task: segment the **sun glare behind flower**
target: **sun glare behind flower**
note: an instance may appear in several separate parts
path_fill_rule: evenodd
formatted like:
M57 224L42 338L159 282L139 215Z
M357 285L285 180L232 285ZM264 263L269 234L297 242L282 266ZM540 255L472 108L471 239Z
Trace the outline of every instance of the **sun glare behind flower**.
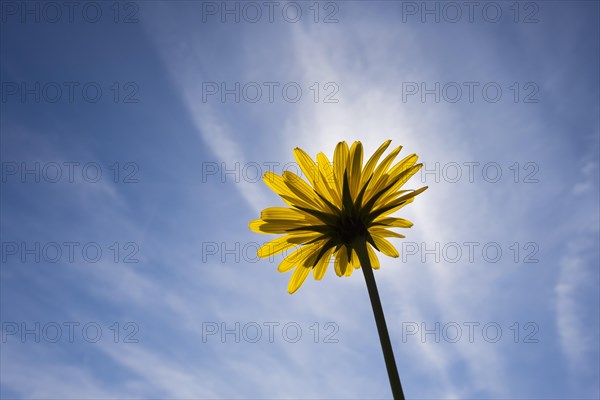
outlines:
M289 293L294 293L304 282L312 269L316 281L322 279L332 256L335 260L334 265L337 276L350 276L354 269L360 268L359 253L366 248L372 269L379 269L380 263L374 249L391 257L398 257L399 253L387 238L404 238L404 236L387 228L408 228L412 226L411 221L390 216L412 201L428 187L415 190L399 190L421 167L416 154L410 154L394 165L393 164L402 147L395 148L379 163L380 159L390 144L390 139L382 144L363 166L363 144L357 140L350 148L345 141L336 145L332 164L324 153L317 154L316 162L305 152L298 148L294 149L294 156L308 182L292 172L286 171L281 176L267 171L263 180L290 207L271 207L261 211L261 218L253 221L249 225L250 229L259 233L284 235L265 244L258 251L258 256L264 258L295 248L279 265L278 270L283 273L294 269L288 288Z

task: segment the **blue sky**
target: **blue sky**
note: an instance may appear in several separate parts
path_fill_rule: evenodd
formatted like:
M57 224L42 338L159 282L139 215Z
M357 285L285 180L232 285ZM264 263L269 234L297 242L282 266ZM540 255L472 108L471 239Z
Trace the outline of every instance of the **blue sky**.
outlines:
M1 398L159 398L198 399L245 398L392 398L362 274L341 279L330 269L321 282L309 279L293 297L286 292L289 275L276 272L279 258L257 261L252 251L269 238L249 232L247 225L266 207L283 204L256 176L270 170L296 172L292 151L297 145L313 156L320 151L331 155L337 141L361 140L370 154L387 138L404 147L401 154L417 153L425 166L406 186L430 188L401 213L415 225L395 242L402 257L384 260L376 276L404 389L408 398L531 399L600 398L599 147L599 4L591 1L481 2L470 11L463 3L411 2L274 2L272 7L259 3L171 1L77 3L71 11L66 6L2 1L1 38L1 290Z

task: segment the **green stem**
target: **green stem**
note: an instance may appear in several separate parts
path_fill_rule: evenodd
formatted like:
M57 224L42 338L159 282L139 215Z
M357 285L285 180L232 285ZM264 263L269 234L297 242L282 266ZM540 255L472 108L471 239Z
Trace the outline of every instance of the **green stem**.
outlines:
M369 259L366 240L362 238L355 241L355 249L359 258L366 283L375 319L381 345L394 400L403 400L405 399L400 380L386 323L371 264Z

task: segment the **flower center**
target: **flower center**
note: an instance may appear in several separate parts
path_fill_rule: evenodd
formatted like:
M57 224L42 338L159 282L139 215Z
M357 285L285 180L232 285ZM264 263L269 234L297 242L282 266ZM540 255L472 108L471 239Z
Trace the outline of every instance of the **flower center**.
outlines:
M363 222L358 216L354 215L342 215L339 220L336 229L339 235L341 242L349 246L357 237L365 236L368 232L367 228Z

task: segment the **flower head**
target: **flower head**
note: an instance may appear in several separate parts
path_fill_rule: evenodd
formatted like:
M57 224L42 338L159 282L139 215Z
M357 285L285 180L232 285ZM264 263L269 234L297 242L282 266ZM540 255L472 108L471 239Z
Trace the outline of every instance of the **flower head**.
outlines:
M281 176L267 171L263 180L290 207L273 207L262 210L260 219L252 221L249 225L250 229L260 233L284 235L263 245L258 251L258 257L268 257L296 247L281 263L277 269L282 273L295 268L288 286L289 293L294 293L303 283L312 269L316 280L322 279L332 256L337 276L350 276L353 270L360 267L359 256L365 247L371 267L378 270L380 264L374 249L392 257L398 257L398 251L386 238L391 237L404 238L404 236L386 228L408 228L413 225L409 220L389 216L413 201L415 196L424 191L427 187L414 190L399 190L423 165L417 163L417 154L411 154L392 166L394 160L402 147L396 148L379 163L381 157L390 144L389 140L384 142L363 166L363 148L361 142L355 141L350 148L346 142L341 142L336 146L332 165L324 153L319 153L314 161L309 155L299 148L294 149L294 155L308 183L292 172L286 171Z

